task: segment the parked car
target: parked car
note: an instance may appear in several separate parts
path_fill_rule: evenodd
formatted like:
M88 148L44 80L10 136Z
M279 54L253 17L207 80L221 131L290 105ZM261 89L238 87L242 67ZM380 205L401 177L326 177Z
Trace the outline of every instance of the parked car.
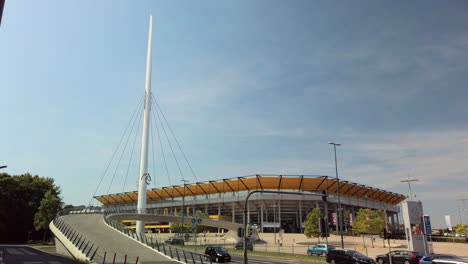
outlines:
M424 256L419 260L419 264L426 264L441 263L439 264L448 263L468 263L468 261L454 255L444 254L433 254L435 255Z
M326 258L327 263L334 264L373 264L375 263L373 259L366 256L357 251L353 250L341 249L334 249L328 251Z
M417 252L411 251L392 251L392 252L385 254L376 256L376 262L379 264L390 263L389 260L389 255L392 259L392 264L419 264L419 260L420 260L422 256Z
M230 255L224 247L220 246L207 246L205 250L205 260L208 260L218 262L226 261L229 262L231 261L231 257Z
M234 247L237 250L243 250L244 246L244 245L243 241L239 241L241 242L237 242ZM248 241L247 244L247 249L251 251L253 251L253 246L252 242Z
M309 255L326 256L330 249L331 250L336 248L332 245L324 244L318 244L316 245L307 249L307 254Z
M172 237L166 240L165 241L166 244L173 245L184 245L184 240L181 238Z
M435 264L468 264L468 260L463 259L459 258L457 259L441 259L433 260L432 263Z

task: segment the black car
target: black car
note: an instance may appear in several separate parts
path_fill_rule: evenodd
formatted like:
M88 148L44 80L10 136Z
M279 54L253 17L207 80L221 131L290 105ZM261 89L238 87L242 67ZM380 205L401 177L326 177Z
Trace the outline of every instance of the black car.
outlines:
M422 256L417 252L411 251L393 251L387 254L379 255L376 258L376 262L379 264L390 263L389 260L389 255L392 259L392 264L418 264Z
M326 257L326 261L331 264L373 264L375 263L373 259L366 256L359 252L354 250L340 249L334 249L329 251Z
M165 241L166 244L173 245L184 245L184 240L181 238L172 237L170 238Z
M234 249L238 250L242 250L244 249L244 245L243 241L239 241L241 242L236 243L234 247ZM253 251L253 246L252 242L247 242L247 248L249 251Z
M205 260L208 260L218 262L226 261L229 262L231 261L231 257L224 247L220 246L207 246L205 250Z

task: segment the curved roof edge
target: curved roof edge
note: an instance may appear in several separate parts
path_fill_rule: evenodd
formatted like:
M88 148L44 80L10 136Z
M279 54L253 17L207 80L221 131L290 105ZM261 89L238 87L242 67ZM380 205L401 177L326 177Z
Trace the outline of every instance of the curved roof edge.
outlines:
M152 201L182 197L187 197L199 195L205 195L234 192L258 190L285 190L308 191L326 191L327 193L336 194L338 182L340 196L363 197L368 199L385 203L395 205L406 199L405 195L399 194L368 186L344 180L337 180L336 178L322 175L262 175L258 174L246 176L209 181L192 183L187 183L183 185L176 185L165 187L151 189L147 190L147 200ZM131 203L137 201L138 197L137 191L119 193L97 196L93 197L104 205L113 205Z

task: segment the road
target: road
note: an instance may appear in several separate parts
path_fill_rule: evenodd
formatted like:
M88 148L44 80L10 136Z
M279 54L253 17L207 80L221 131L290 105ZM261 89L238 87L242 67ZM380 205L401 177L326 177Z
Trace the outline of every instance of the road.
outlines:
M312 264L315 262L297 260L298 259L289 259L291 260L285 259L276 259L271 257L259 256L249 256L248 259L248 263L251 264L307 264ZM231 263L244 263L244 261L243 256L237 255L231 255ZM318 264L325 264L322 262L316 262Z
M32 248L28 246L18 245L0 245L0 264L82 264L81 262L71 259L51 254Z

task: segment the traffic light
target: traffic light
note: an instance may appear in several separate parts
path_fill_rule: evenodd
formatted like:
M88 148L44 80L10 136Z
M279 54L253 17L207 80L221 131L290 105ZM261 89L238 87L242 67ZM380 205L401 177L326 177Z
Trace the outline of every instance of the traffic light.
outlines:
M253 227L249 227L249 231L248 236L250 239L253 235Z
M243 228L239 227L237 231L238 238L239 237L244 237L244 235Z
M321 190L322 200L323 202L327 202L327 194L325 190Z
M323 237L329 237L327 225L326 219L321 217L320 220L320 236Z
M384 240L389 239L393 238L392 237L392 233L390 232L385 228L383 230L383 236Z

